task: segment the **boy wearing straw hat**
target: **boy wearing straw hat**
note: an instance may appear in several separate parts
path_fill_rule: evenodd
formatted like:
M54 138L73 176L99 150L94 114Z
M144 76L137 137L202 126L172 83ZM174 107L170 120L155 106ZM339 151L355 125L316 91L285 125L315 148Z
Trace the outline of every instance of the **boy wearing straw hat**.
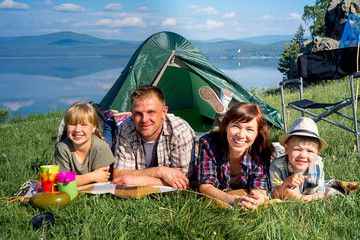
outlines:
M271 192L274 197L284 200L289 199L294 199L310 201L316 199L325 197L325 186L323 164L321 158L317 155L320 151L326 149L327 145L325 141L319 137L318 129L315 123L311 118L302 117L295 120L289 132L283 135L279 138L279 142L284 146L286 155L280 157L274 160L270 166L270 172Z

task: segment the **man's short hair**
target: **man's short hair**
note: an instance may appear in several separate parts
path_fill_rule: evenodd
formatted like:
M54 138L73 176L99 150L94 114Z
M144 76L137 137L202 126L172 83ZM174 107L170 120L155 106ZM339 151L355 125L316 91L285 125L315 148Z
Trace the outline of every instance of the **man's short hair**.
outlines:
M143 86L136 89L135 89L131 95L130 99L132 105L134 101L145 96L150 95L155 95L164 105L165 107L165 99L164 94L161 89L158 88L154 86L150 86Z

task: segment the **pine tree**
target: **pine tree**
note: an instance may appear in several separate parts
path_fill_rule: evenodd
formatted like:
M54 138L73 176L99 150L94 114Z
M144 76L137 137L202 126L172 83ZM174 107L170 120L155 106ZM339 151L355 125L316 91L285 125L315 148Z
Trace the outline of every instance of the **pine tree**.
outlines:
M294 41L293 40L289 46L288 42L284 47L283 55L279 58L278 69L284 76L285 79L291 79L295 77L295 60L300 49L299 45Z
M292 39L291 43L284 46L284 50L282 56L279 58L278 69L284 76L284 78L289 79L294 78L296 73L296 69L295 62L297 56L300 51L300 48L302 44L305 40L304 36L305 30L302 25L301 23L297 31Z
M306 39L304 38L305 30L302 25L301 23L297 31L292 39L292 41L296 42L299 46L300 47L301 47L303 43Z

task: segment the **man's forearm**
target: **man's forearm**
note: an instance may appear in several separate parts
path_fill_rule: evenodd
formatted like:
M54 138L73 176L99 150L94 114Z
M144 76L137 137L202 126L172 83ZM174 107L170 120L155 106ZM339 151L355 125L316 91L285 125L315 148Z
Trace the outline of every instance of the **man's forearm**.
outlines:
M151 177L159 179L165 183L162 185L168 185L173 187L176 188L186 189L186 188L189 183L189 181L187 177L179 170L175 168L173 168L162 166L158 166L160 167L155 167L139 170L135 170L123 169L125 170L115 169L113 171L113 179L118 178L122 176L128 176L128 175L141 177L142 176Z
M157 178L161 178L158 167L151 167L153 168L141 169L143 170L129 169L118 169L114 168L113 171L113 178L114 178L125 175L145 176L148 176Z
M148 176L134 175L123 175L113 179L112 183L115 184L125 186L130 186L128 187L135 186L168 186L168 184L162 180L163 179Z

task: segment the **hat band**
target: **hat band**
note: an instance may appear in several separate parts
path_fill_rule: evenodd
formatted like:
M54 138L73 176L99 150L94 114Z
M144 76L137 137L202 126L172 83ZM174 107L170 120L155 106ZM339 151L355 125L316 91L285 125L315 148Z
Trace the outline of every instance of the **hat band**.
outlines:
M318 134L315 133L315 132L307 130L294 130L289 133L287 134L293 134L294 133L301 132L310 134L314 135L318 138L319 138Z

